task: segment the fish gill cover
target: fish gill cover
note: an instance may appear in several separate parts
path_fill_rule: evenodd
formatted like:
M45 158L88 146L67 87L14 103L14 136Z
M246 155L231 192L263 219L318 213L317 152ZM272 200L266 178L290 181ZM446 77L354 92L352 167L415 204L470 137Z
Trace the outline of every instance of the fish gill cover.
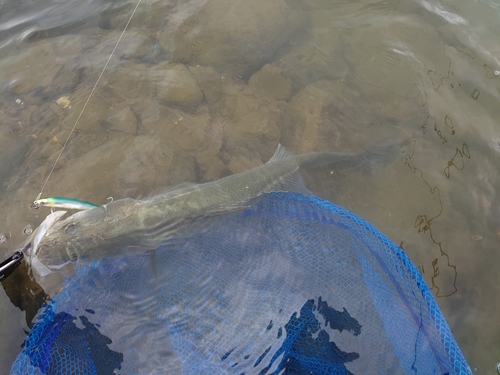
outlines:
M74 275L66 280L66 289L51 301L37 320L11 370L11 374L263 374L471 374L470 369L455 341L432 295L418 272L403 251L368 223L348 211L318 198L288 193L272 193L255 200L246 210L221 221L204 232L163 246L157 250L155 274L147 255L77 264Z

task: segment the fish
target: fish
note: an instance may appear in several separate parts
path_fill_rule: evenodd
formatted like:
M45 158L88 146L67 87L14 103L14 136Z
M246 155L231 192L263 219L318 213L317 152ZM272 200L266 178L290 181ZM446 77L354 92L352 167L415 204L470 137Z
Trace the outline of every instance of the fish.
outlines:
M60 208L69 209L82 210L86 210L98 207L99 206L92 203L71 198L55 197L50 197L48 198L38 199L33 202L30 207L36 209L40 207Z
M177 186L161 194L142 200L127 198L116 200L95 208L77 212L66 218L52 224L44 233L37 246L36 253L37 261L44 266L45 273L49 270L57 271L69 263L76 263L79 259L94 260L130 256L157 249L163 243L188 237L206 229L223 216L240 211L248 207L251 201L265 194L275 192L293 192L308 195L313 195L302 182L299 171L304 168L327 166L336 170L353 170L366 172L383 168L395 159L397 154L401 154L399 141L392 139L384 139L357 153L323 152L312 152L295 156L284 147L278 144L275 154L267 163L249 170L213 181L200 184L186 183Z

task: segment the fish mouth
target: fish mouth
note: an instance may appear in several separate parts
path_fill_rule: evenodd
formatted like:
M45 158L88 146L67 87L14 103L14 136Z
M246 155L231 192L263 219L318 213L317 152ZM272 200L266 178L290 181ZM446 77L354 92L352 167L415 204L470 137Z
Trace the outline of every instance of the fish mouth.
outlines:
M28 244L30 244L28 254L29 256L27 257L28 263L40 276L44 276L48 274L54 272L43 264L38 258L37 253L40 243L45 236L47 232L55 223L61 219L61 217L68 211L54 211L46 217L42 223L38 226L28 240L24 244L24 248Z

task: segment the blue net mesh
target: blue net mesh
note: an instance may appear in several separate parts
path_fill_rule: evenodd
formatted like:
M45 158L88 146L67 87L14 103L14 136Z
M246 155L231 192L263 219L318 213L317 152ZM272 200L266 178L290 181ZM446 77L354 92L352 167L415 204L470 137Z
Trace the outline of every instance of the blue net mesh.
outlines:
M469 368L427 286L404 252L367 222L339 207L318 198L284 193L273 193L260 198L244 211L220 220L207 231L157 249L154 268L148 254L120 259L107 259L89 264L79 263L63 292L54 298L37 320L11 370L11 374L250 374L471 374Z

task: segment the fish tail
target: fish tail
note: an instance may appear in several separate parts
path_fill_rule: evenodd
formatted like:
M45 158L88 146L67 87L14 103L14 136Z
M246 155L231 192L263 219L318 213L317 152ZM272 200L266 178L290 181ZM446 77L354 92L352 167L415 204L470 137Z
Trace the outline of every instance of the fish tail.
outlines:
M401 152L400 146L402 141L392 138L385 138L375 143L363 150L357 153L320 152L315 152L297 156L300 167L316 167L327 166L337 171L353 171L361 173L368 173L377 169L382 169L397 159Z
M363 173L369 173L374 170L379 169L383 169L396 160L401 154L401 140L393 138L386 138L378 141L364 150L356 154L348 164L348 168Z

